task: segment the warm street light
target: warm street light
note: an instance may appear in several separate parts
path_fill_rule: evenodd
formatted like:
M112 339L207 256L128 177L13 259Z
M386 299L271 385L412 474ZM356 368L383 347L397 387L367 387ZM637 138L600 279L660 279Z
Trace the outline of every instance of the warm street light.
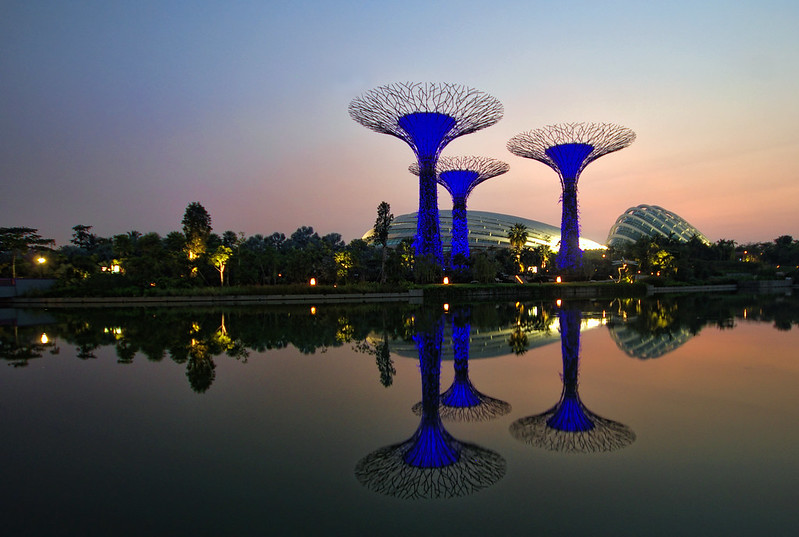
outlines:
M40 256L35 260L38 262L40 269L40 278L44 278L43 277L44 264L46 263L46 258L42 256Z

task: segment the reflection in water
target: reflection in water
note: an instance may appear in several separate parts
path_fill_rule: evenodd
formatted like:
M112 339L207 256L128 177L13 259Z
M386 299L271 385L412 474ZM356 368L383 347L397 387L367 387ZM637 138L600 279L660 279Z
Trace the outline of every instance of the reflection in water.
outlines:
M564 307L559 313L561 333L563 369L563 389L559 403L544 413L519 419L511 425L510 432L517 440L549 450L570 453L591 453L612 451L626 447L635 441L635 434L627 426L599 416L587 409L580 399L578 391L579 354L581 311Z
M440 397L439 411L442 418L447 420L473 422L486 421L508 414L511 410L511 404L486 395L477 390L470 380L468 368L469 364L470 336L470 308L456 308L452 316L452 346L454 357L454 366L455 376L452 384ZM413 409L418 416L421 412L422 404L418 403Z
M443 427L439 410L441 351L443 332L443 319L439 318L426 327L421 329L413 336L419 356L422 389L421 418L419 426L413 436L404 442L379 449L357 463L354 474L360 483L375 492L405 499L422 498L440 498L465 496L492 485L502 478L506 471L506 462L499 454L475 445L456 440Z
M54 338L50 336L39 327L21 327L15 325L11 326L0 326L0 359L7 360L12 367L26 367L31 359L40 358L46 352L53 355L59 354L60 350Z
M695 335L687 329L683 328L668 332L644 334L628 326L616 324L609 324L608 326L611 337L619 348L629 356L634 358L645 359L658 358L675 350L684 344Z
M310 310L306 307L91 308L51 309L46 312L0 309L0 358L15 367L25 366L32 359L60 352L56 342L73 345L77 359L94 360L101 349L111 347L119 364L129 364L143 357L152 362L171 361L185 365L185 375L191 387L200 394L212 388L220 355L245 363L251 350L259 352L293 346L304 354L324 353L328 348L346 345L374 357L383 386L391 386L396 372L392 356L418 357L412 342L414 328L411 320L418 307L406 304L364 304L360 305L324 305ZM677 348L708 325L728 330L740 322L771 322L777 330L789 330L799 322L799 300L795 297L758 297L716 294L646 299L616 299L607 304L597 301L583 303L583 329L606 322L612 336L623 350L632 356L653 358ZM450 419L478 419L477 412L492 406L468 381L468 360L524 353L557 340L557 333L549 327L556 319L547 303L511 303L482 303L471 306L468 313L456 314L456 322L445 327L444 355L456 357L454 382L444 395L441 415ZM468 406L468 399L482 398L483 404ZM490 414L502 414L496 408Z
M639 299L615 299L612 318L608 325L610 335L618 347L629 356L641 359L657 358L673 351L683 345L695 335L696 327L687 325L681 322L680 309L676 301L660 300L643 301Z

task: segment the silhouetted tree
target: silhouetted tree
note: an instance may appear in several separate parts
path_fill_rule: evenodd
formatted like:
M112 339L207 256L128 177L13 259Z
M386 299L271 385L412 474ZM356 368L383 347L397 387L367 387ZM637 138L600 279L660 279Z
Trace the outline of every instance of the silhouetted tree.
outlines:
M385 269L388 251L387 245L390 227L395 215L391 214L390 206L387 202L383 201L377 206L377 215L373 230L372 241L377 244L380 244L382 248L382 254L380 274L380 283L385 283L386 279L386 273Z
M76 246L88 252L92 251L96 245L97 241L97 236L89 231L94 227L90 225L77 225L72 228L73 232L72 238L70 242Z
M38 234L38 229L25 227L0 227L0 253L10 254L11 258L11 277L15 279L17 275L16 264L18 257L26 254L32 249L39 247L53 246L55 241L52 239L45 239Z
M186 239L186 253L189 261L193 263L192 272L193 275L197 273L197 264L196 260L206 252L207 244L212 229L211 224L211 217L204 207L198 202L192 202L187 206L182 220L183 232Z

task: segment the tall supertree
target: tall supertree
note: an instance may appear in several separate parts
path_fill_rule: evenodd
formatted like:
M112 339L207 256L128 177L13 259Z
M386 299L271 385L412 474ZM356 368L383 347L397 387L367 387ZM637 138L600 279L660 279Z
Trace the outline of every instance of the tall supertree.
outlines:
M489 179L505 173L509 170L509 165L504 162L486 157L472 156L463 156L459 157L441 157L436 167L437 182L446 188L452 197L452 238L451 242L450 265L455 271L465 270L470 254L468 239L467 199L476 186ZM416 175L420 175L420 166L416 163L410 166L409 170Z
M373 491L402 498L439 498L465 496L492 485L504 476L506 469L506 462L499 454L472 444L458 441L444 429L439 413L439 399L441 352L443 324L440 318L430 326L421 328L414 337L419 357L422 387L421 420L416 432L407 441L379 449L360 460L355 469L355 475L359 482Z
M558 269L571 273L582 265L582 252L579 246L579 222L577 196L577 184L581 173L588 164L602 156L629 146L635 139L635 134L631 129L614 124L598 123L566 123L556 125L552 125L519 134L510 139L506 146L510 152L518 156L537 160L549 166L558 173L562 188L562 212L560 249L557 258Z
M419 204L415 245L416 255L430 257L439 265L443 265L443 254L441 245L436 186L436 165L441 152L447 144L456 138L490 126L498 122L503 116L503 105L495 98L485 93L465 86L443 83L400 83L382 86L367 92L352 101L349 106L350 116L359 123L377 132L394 136L406 142L414 152L419 166Z
M599 416L587 409L580 399L578 392L578 379L581 311L564 306L559 314L561 334L563 369L563 388L560 400L556 405L544 413L519 419L511 425L510 432L517 440L553 451L572 453L591 453L612 451L626 447L635 441L636 436L630 428L620 423Z
M439 413L443 419L448 420L469 422L486 421L508 414L511 410L511 405L504 401L486 395L476 389L469 377L469 352L471 327L470 322L470 308L457 308L452 314L452 346L454 358L454 380L448 389L439 398ZM417 415L422 413L423 404L419 403L412 408Z

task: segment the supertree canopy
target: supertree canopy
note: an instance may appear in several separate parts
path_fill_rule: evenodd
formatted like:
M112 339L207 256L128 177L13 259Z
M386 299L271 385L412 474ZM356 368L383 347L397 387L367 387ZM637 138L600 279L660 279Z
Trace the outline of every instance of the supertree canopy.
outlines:
M469 258L467 205L467 199L476 186L489 179L505 173L509 170L509 165L505 162L485 157L469 156L459 157L441 157L436 166L437 182L446 188L451 195L453 207L452 212L452 231L451 266L456 269L465 269L465 261ZM418 163L414 163L408 169L415 175L420 175L420 169Z
M486 93L460 85L441 83L399 83L379 87L369 91L352 101L349 106L350 116L359 123L377 132L394 136L406 142L415 153L419 167L420 195L415 245L416 255L432 257L440 265L444 264L439 227L435 169L440 153L449 142L458 137L493 125L503 117L503 107L499 101Z
M557 172L560 178L562 189L561 245L557 258L558 268L565 271L573 271L582 265L582 252L579 247L579 221L577 199L577 184L581 173L587 165L601 156L628 147L635 139L635 134L631 129L614 124L598 123L567 123L552 125L519 134L510 139L506 146L510 152L518 156L537 160L549 166Z
M464 496L494 484L505 475L506 462L499 454L472 444L458 441L444 429L439 413L439 399L441 352L443 325L440 318L431 329L420 330L414 337L419 355L422 386L421 421L414 435L404 442L382 448L361 459L355 469L356 478L366 487L376 492L402 498L436 498Z
M580 328L581 315L579 310L566 308L559 313L560 320L563 366L563 389L559 403L544 413L519 419L511 425L510 432L517 440L553 451L572 453L591 453L612 451L626 447L635 441L635 434L630 428L620 423L599 416L587 409L580 399L578 391Z

